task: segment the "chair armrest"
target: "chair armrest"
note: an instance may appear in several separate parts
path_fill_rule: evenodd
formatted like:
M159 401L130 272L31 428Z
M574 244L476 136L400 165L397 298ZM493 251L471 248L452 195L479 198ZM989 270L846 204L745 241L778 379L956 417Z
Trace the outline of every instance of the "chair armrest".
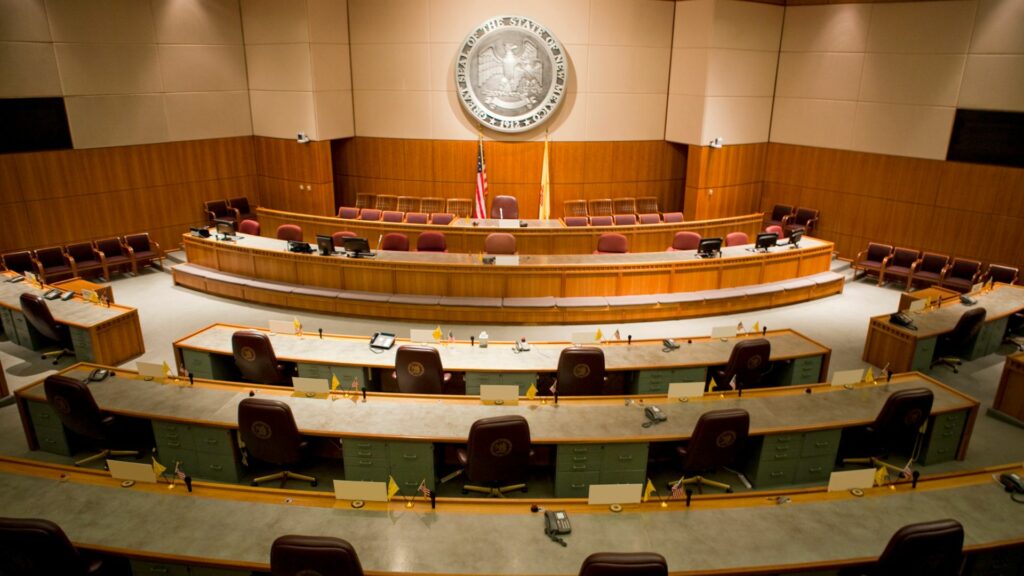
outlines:
M152 250L159 255L160 259L164 257L164 253L159 244L152 240L150 240L150 245Z
M37 275L45 282L45 270L41 262L37 258L32 258L33 266L35 267Z
M135 259L134 250L131 246L125 245L123 247L126 251L128 255L129 258L133 260Z
M945 265L940 272L940 281L945 280L951 268L952 264L950 263L946 265Z
M891 253L890 255L883 258L881 265L881 269L884 270L887 266L890 260L891 260L893 256Z
M106 258L105 253L93 247L93 251L103 265L106 265Z
M815 228L818 220L818 218L813 218L809 220L808 220L806 224L805 225L806 230L809 232Z
M229 207L228 209L234 213L236 222L241 220L240 219L240 213L238 209L237 208Z
M859 252L858 252L853 262L854 265L863 260L864 256L866 256L867 252L867 250L863 250Z
M217 219L217 217L215 213L211 211L207 211L208 217L208 222L212 222Z
M789 223L795 216L794 214L784 215L781 222L783 226L785 226L789 224Z
M913 263L912 264L910 268L910 275L913 276L913 275L917 270L922 261L920 258L919 260L917 260Z

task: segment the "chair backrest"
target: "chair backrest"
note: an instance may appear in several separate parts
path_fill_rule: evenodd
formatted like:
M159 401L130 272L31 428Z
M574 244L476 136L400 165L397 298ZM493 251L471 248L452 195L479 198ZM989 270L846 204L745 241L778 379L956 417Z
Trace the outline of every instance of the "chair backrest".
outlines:
M410 212L405 215L406 223L415 224L427 224L429 220L429 214L425 212Z
M784 234L782 227L778 225L772 225L765 228L765 233L772 233L776 234L777 238L781 239Z
M360 208L354 207L341 206L338 210L338 217L344 219L356 219L360 212Z
M38 248L35 252L36 260L40 263L44 270L48 268L59 266L65 266L66 264L63 248L59 247Z
M987 310L979 306L971 308L962 313L953 329L947 336L948 341L958 346L965 345L977 337L987 316Z
M446 252L446 242L445 235L440 232L430 232L422 232L417 239L417 251L438 252Z
M703 413L697 421L687 447L683 470L689 472L715 469L732 464L745 444L749 432L750 420L749 413L742 409L722 409Z
M376 195L373 208L379 211L386 210L393 210L397 208L397 196L393 195Z
M398 196L395 210L402 212L420 211L421 205L421 201L419 197L413 196Z
M78 243L70 244L65 247L67 254L71 257L80 265L84 262L96 261L97 257L93 251L92 243L88 242L82 242Z
M926 253L923 254L921 263L918 267L918 271L930 272L938 274L945 268L949 261L949 257L945 255L934 253Z
M637 213L659 213L658 201L658 197L638 197L636 203Z
M894 574L914 576L955 576L960 574L964 536L963 526L953 518L907 525L901 528L893 535L879 559L875 568L876 573L885 575Z
M601 552L591 554L582 563L579 576L667 576L668 572L667 563L664 557L657 553L637 552L614 553Z
M410 245L408 237L402 233L386 233L381 242L380 250L397 251L408 251Z
M654 224L661 223L661 215L658 213L643 213L639 215L639 224Z
M396 352L395 370L399 392L406 393L431 394L443 394L443 369L438 351L434 348L426 346L402 345Z
M131 248L136 255L142 253L152 251L152 243L149 235L146 231L142 233L132 234L124 236L124 244ZM257 226L257 230L256 234L258 235L258 222L251 220L245 220L249 222L256 222Z
M563 217L578 216L587 216L587 204L586 200L567 200L563 202Z
M1019 272L1018 268L1004 265L995 264L991 264L988 269L988 277L994 282L1009 284L1013 284L1017 281ZM39 253L37 250L37 258Z
M592 216L611 216L612 214L613 204L611 199L593 199L588 202L588 213Z
M22 273L34 270L31 251L22 251L12 253L4 254L2 258L5 267L9 270ZM90 253L91 255L91 246Z
M414 210L410 212L420 212L428 214L436 212L440 213L445 211L445 199L438 197L426 197L421 199L419 210Z
M634 198L618 198L613 200L613 214L636 214L636 202Z
M108 258L115 256L121 256L125 255L125 250L119 238L113 237L115 238L107 238L98 240L95 242L96 248Z
M436 225L447 225L451 223L455 218L456 214L450 213L432 213L431 216L430 223Z
M499 195L493 199L491 207L491 218L518 219L519 217L518 202L516 197L504 195Z
M265 333L252 330L241 330L232 333L232 351L235 363L241 373L243 378L248 381L273 385L287 383L281 375L281 371L270 338Z
M762 338L742 340L734 344L726 369L727 375L735 376L737 387L745 388L757 385L769 367L771 347L770 341Z
M637 218L635 214L615 214L614 217L614 225L637 225Z
M684 217L682 212L667 212L662 215L664 223L680 223L684 221Z
M460 217L469 217L472 215L473 203L472 199L458 198L449 198L446 202L445 212L453 214Z
M230 211L227 201L223 199L219 200L207 201L205 203L206 211L213 214L215 218L230 218L234 215Z
M357 193L356 198L355 207L359 209L370 207L372 207L375 205L375 201L376 195L368 193Z
M249 454L258 460L277 465L287 465L296 463L302 460L303 438L297 428L290 406L279 400L252 397L242 399L238 406L238 415L239 435Z
M971 280L978 272L981 265L981 261L967 259L955 258L948 273L948 277L964 280Z
M682 231L676 233L673 238L673 241L670 250L695 250L697 249L702 238L700 234L690 231Z
M874 423L869 427L877 444L874 448L881 453L905 450L912 446L923 423L928 420L933 402L933 394L931 390L922 387L895 391L890 395L876 417Z
M25 292L19 296L22 312L27 322L31 325L47 339L59 342L63 340L66 329L55 320L45 299L38 294Z
M238 231L244 234L258 236L260 233L260 222L253 220L247 219L242 221L239 225Z
M599 216L594 216L590 217L590 224L594 226L612 226L614 221L612 215L601 215Z
M585 216L567 216L563 219L567 227L580 227L588 225L588 218Z
M303 241L303 232L300 226L292 224L283 224L278 227L276 233L276 239L292 241Z
M796 211L793 224L804 227L809 227L809 222L814 219L818 218L819 212L817 209L812 209L800 207Z
M726 235L725 242L725 246L734 246L747 244L749 243L749 239L746 233L742 232L732 232Z
M97 440L105 440L107 436L107 428L103 423L104 417L88 387L79 380L61 375L55 374L47 377L44 381L44 392L48 402L63 425L74 433Z
M557 394L568 396L575 395L600 395L604 393L605 364L605 357L602 349L597 347L569 347L562 350L559 359L557 370Z
M350 231L338 231L331 234L333 246L336 247L341 247L343 244L343 239L347 237L357 237L357 233Z
M893 266L909 268L920 258L920 251L912 249L902 248L897 247L894 252L893 257L889 262L889 266Z
M599 236L595 253L628 253L628 240L624 235L615 233L606 233Z
M487 254L516 254L516 240L515 236L509 233L491 233L485 238L484 249Z
M868 247L865 260L873 262L880 262L893 253L893 247L889 245L870 242Z
M243 197L228 198L228 205L232 208L236 209L239 213L243 215L251 213L249 202L247 197L243 196Z
M305 574L327 576L362 576L363 570L356 551L350 543L339 538L320 536L285 535L279 537L272 543L270 560L271 576L296 576Z
M468 437L466 474L469 481L483 483L502 483L513 484L524 481L528 478L531 440L528 422L524 417L517 415L507 415L476 420L472 425Z
M381 219L383 210L379 209L371 209L367 208L361 210L357 218L358 220L371 221L378 221ZM380 198L378 196L378 201Z
M381 220L385 222L399 223L403 221L405 216L404 212L400 211L389 211L391 210L382 212L382 216Z
M83 576L88 573L86 564L61 528L51 521L43 519L21 518L0 518L0 574L7 576L33 576L46 575Z
M784 204L775 204L772 210L770 220L776 222L780 222L787 216L791 215L793 212L793 206Z

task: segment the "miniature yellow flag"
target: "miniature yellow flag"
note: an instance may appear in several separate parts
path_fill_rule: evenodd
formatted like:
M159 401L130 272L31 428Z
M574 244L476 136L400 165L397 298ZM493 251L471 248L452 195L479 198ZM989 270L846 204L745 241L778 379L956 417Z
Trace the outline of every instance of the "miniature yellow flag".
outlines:
M603 339L603 334L600 328L598 328L596 332L595 339L595 340L600 341Z
M340 382L335 374L332 372L331 386L331 390L336 390L340 388Z
M162 475L166 469L166 467L157 461L155 457L152 457L152 467L155 475L158 476Z
M883 486L888 480L888 470L883 466L877 469L875 474L874 481L875 486Z
M298 318L294 316L293 322L295 330L295 333L298 334L302 332L302 326Z
M164 377L165 378L169 377L171 371L169 366L167 362L165 360L162 364L162 370Z
M871 383L875 381L875 377L874 376L872 367L868 367L865 373L864 378L864 383Z
M759 332L760 330L760 328L759 321L755 321L754 325L753 326L753 331L755 332Z
M433 332L432 331L432 335L433 339L438 341L441 339L443 334L440 326L437 326Z
M389 475L388 482L388 491L387 489L388 496L388 500L394 497L399 491L399 487L392 476Z
M652 494L656 491L652 481L648 477L642 500L643 502L647 502Z
M534 399L538 391L535 383L531 383L530 387L527 389L526 394L527 398L531 400Z

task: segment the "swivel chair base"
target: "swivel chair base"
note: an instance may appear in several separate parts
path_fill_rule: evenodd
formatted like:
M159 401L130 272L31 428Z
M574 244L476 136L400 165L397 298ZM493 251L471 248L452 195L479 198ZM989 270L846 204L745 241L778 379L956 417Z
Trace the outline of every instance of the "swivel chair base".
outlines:
M706 478L699 475L694 477L686 478L685 477L678 483L682 486L692 486L696 485L698 489L698 493L702 493L702 486L708 486L715 487L723 490L727 493L734 493L731 485ZM671 488L676 483L670 483L667 485Z
M64 356L73 356L76 354L72 350L65 348L64 349L56 350L50 352L46 352L41 355L41 359L45 360L51 357L55 357L53 361L53 365L57 365Z
M277 480L281 481L282 488L289 479L295 479L310 482L311 486L316 487L317 485L317 480L315 477L287 471L282 471L277 473L256 478L252 480L251 485L256 486L263 483Z
M953 373L960 373L958 368L962 363L962 359L955 357L940 357L932 362L930 366L932 368L938 365L943 365L952 368Z
M463 486L462 491L464 495L470 491L486 494L492 497L504 497L505 494L516 490L520 490L523 492L527 492L527 484L522 483L498 487L491 487L471 485L468 484Z
M139 451L125 450L113 450L105 449L98 453L80 460L74 462L74 466L79 466L93 462L97 460L104 460L112 456L133 456L137 458L141 455Z

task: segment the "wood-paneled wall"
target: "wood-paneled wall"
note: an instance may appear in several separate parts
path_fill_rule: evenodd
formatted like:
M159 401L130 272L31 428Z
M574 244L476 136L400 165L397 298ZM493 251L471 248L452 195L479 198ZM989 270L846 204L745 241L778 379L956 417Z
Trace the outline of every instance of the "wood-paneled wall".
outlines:
M334 189L330 141L316 141L303 144L295 140L254 136L256 178L261 207L321 215L331 215L337 213L334 204Z
M761 208L768 211L777 202L821 209L818 236L834 242L841 256L853 258L871 240L946 254L1024 267L1024 169L939 161L772 143L768 148Z
M357 193L385 194L453 198L472 198L475 190L477 141L413 140L357 137L332 143L336 200L339 205L354 205ZM614 142L550 142L551 216L561 217L564 200L624 197L656 196L663 211L680 210L687 164L685 147L663 141L618 141ZM521 217L531 217L537 213L543 151L543 142L502 142L487 141L484 145L490 196L509 195L518 197Z
M765 142L714 148L707 146L690 145L688 157L684 213L686 220L700 220L727 217L760 211L763 174L768 146Z
M43 247L147 230L165 249L177 247L183 231L206 220L202 207L204 200L240 195L256 199L255 158L252 137L242 137L105 148L0 155L0 251Z

